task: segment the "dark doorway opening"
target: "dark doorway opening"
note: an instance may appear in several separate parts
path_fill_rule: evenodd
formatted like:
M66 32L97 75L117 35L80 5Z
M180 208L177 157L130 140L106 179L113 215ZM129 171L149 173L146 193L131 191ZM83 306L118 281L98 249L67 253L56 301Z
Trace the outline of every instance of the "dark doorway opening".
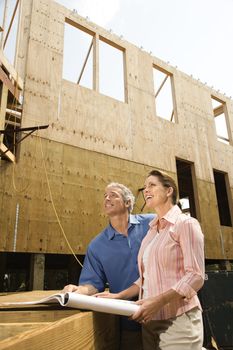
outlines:
M215 185L217 200L220 223L223 226L232 226L232 222L231 217L229 202L227 187L226 181L228 180L227 178L227 174L221 172L216 170L213 171L214 175Z
M178 159L176 159L177 176L178 180L179 196L182 209L182 211L188 215L190 215L193 217L197 218L197 209L195 201L194 184L194 178L195 176L193 163L185 161Z

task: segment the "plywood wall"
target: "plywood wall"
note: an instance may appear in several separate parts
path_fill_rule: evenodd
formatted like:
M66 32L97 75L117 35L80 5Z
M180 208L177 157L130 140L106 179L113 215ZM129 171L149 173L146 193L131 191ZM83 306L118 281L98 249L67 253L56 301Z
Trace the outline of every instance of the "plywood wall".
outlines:
M228 173L231 191L233 195L233 145L220 143L217 139L211 102L211 95L217 97L226 103L230 127L230 140L233 140L233 101L166 63L90 22L62 6L48 0L22 1L22 14L19 53L17 63L17 69L25 82L23 120L23 126L50 124L48 129L39 133L41 141L37 135L28 139L21 144L20 158L17 164L1 164L1 186L0 190L2 213L0 220L2 237L0 249L4 251L12 251L15 234L16 208L19 204L19 214L17 230L17 251L50 252L65 253L69 252L56 219L50 197L43 162L45 162L54 203L66 235L76 253L85 253L88 242L107 223L102 211L103 189L109 181L120 181L131 187L136 195L149 169L158 168L167 171L176 179L176 158L194 163L197 186L197 198L200 209L199 217L206 240L206 258L233 259L232 227L221 227L219 220L213 174L213 168ZM127 102L121 102L92 90L62 79L64 32L64 23L67 18L123 48L125 52ZM172 123L156 116L155 111L152 66L156 65L173 75L176 123ZM136 212L142 207L142 200L139 196ZM19 190L15 190L11 184L14 177Z
M79 254L84 254L88 243L107 223L107 219L103 213L104 188L109 182L116 181L124 183L132 188L137 199L135 209L138 213L143 205L142 194L137 190L143 186L144 177L150 168L143 165L91 151L44 139L40 140L37 136L27 139L22 143L20 161L14 166L8 163L1 175L4 185L1 195L4 214L1 218L1 232L2 236L0 250L7 251L14 251L14 245L16 240L16 251L27 252L41 252L66 253L70 252L66 243L54 211L54 206L66 236L75 252Z

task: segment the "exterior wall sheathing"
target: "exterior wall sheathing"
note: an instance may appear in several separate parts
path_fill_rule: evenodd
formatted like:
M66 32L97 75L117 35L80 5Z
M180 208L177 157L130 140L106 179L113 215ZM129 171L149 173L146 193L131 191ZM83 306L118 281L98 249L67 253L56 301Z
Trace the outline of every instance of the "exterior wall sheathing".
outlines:
M149 170L155 168L166 171L177 180L176 171L176 158L194 163L196 178L196 194L199 210L198 217L205 235L206 259L233 259L233 228L220 225L213 173L214 169L227 173L229 178L231 198L233 193L233 145L223 143L217 140L211 96L215 96L226 103L230 127L230 140L233 140L233 101L191 77L81 17L77 14L52 1L46 0L22 1L19 53L17 59L17 69L24 82L23 127L49 124L49 128L40 131L22 142L17 163L2 161L0 175L1 180L0 193L1 214L0 219L1 234L0 251L56 253L69 254L69 250L60 229L52 205L53 201L67 237L76 254L85 254L86 248L91 239L105 226L106 220L102 210L103 192L107 183L111 181L122 182L131 188L137 197L135 212L139 212L143 205L142 195L139 191ZM126 83L127 102L121 102L92 90L62 79L64 32L64 24L67 18L125 49ZM154 91L152 69L153 65L159 66L172 75L176 123L172 123L155 115ZM46 176L46 172L53 197L51 201Z

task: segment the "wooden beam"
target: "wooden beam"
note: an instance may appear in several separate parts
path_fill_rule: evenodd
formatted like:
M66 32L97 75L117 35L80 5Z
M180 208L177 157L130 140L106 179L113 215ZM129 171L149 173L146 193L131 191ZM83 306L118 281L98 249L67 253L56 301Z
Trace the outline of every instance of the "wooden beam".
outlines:
M216 117L224 113L224 105L222 104L220 105L215 108L214 108L213 112L214 110L214 117Z
M28 331L31 331L35 329L40 329L40 328L50 324L49 322L43 322L45 323L38 322L40 323L34 322L27 322L23 323L0 323L0 330L1 328L0 337L0 341L14 336L21 333Z
M32 350L30 349L37 350L60 350L61 348L64 350L80 350L93 349L97 350L110 349L114 350L118 349L117 344L119 338L118 327L118 318L114 315L100 313L86 312L79 312L79 313L48 325L43 325L43 323L34 330L21 333L9 338L5 339L0 342L0 350Z
M54 322L67 317L77 314L77 309L61 308L63 309L53 309L49 307L45 306L47 307L34 308L32 311L31 307L26 307L23 309L0 309L0 317L1 323L18 323L25 322L25 320L30 320L30 322ZM19 292L23 294L25 293ZM51 295L51 290L50 293Z
M5 127L5 120L7 104L8 94L8 90L7 86L3 84L2 89L0 96L0 129L4 129ZM0 141L3 141L3 138L0 133Z
M0 79L3 83L3 84L7 86L8 89L15 98L19 101L20 97L19 89L15 86L14 85L2 68L0 65Z
M8 11L7 0L5 0L4 3L3 7L4 9L2 19L1 21L2 27L3 32L6 25L7 11ZM1 35L0 42L0 48L4 47L3 46L4 35Z
M74 21L69 18L65 18L65 22L77 28L86 33L92 35L90 36L94 36L95 35L95 31L93 31L87 28L87 26L83 26L78 23Z
M6 125L12 125L16 127L20 127L21 124L18 122L12 121L8 119L6 121Z
M79 84L81 80L83 73L87 63L91 50L93 46L93 37L87 53L86 57L84 61L83 66L80 73L79 77L77 81L77 84Z
M160 86L157 91L155 95L155 99L156 98L164 85L169 76L170 75L166 75Z
M15 69L7 59L4 55L3 51L0 48L0 63L4 66L16 83L19 89L22 90L23 90L23 79L20 77Z
M16 110L11 109L7 108L6 109L6 113L7 113L13 116L17 117L17 119L21 119L22 117L22 113Z
M19 0L17 0L15 6L10 22L5 38L3 45L3 48L5 48L6 43L11 29L15 16L18 6L19 2Z
M99 36L97 33L94 38L93 36L93 75L92 79L93 83L93 89L98 92L99 92Z
M30 284L30 288L34 290L43 290L44 288L44 279L45 259L45 255L43 254L32 254L31 265L31 271Z
M13 153L9 150L7 150L7 148L1 141L0 146L0 154L2 151L7 158L13 162L15 162L15 157Z

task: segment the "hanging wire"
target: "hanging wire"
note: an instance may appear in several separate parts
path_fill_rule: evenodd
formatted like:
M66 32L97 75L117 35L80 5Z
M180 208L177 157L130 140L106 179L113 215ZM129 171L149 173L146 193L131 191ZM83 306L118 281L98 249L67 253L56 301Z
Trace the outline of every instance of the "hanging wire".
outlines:
M25 192L27 189L28 191L28 189L30 185L29 181L28 184L22 189L21 190L17 188L15 180L15 168L16 164L14 161L13 166L12 177L12 181L13 187L15 192L20 193Z
M53 209L58 223L61 230L63 236L69 248L75 259L79 264L82 268L83 266L83 265L79 259L77 257L70 244L62 226L58 215L57 212L54 202L51 190L50 181L49 183L48 175L45 163L45 161L42 144L41 137L39 136L40 141L40 145L42 157L43 164L45 173L50 197Z

